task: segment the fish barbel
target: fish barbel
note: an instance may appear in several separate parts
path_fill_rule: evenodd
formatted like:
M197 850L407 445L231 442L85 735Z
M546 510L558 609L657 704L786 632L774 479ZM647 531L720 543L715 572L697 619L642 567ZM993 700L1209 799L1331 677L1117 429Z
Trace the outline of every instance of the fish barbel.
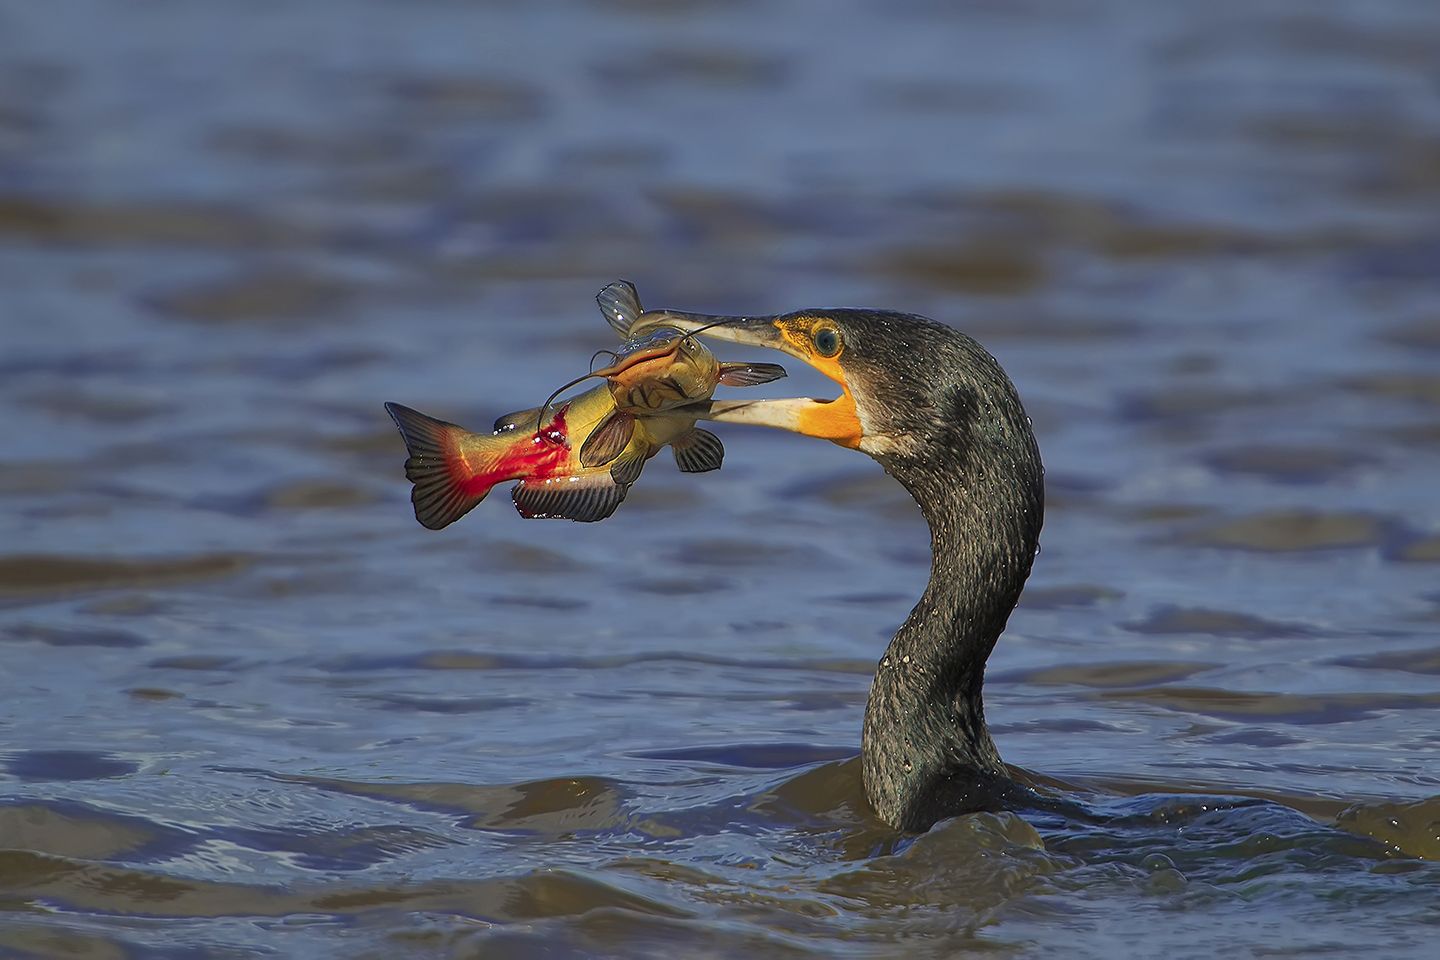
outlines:
M414 484L411 497L417 520L427 528L439 530L468 513L499 482L518 480L511 494L518 511L527 518L560 518L586 522L602 520L614 513L645 465L664 445L671 445L679 470L699 473L720 467L724 448L716 435L696 426L696 417L672 412L674 407L709 398L719 384L741 385L764 382L785 374L775 364L722 364L701 344L673 327L670 334L654 329L623 344L611 366L587 376L604 377L605 382L553 408L551 403L498 418L492 435L480 435L396 403L384 404L407 444L406 476ZM644 316L633 286L624 281L608 286L598 298L604 308L618 287L623 303L605 316L614 328L626 332L651 326L634 322ZM660 395L662 401L640 413L627 402L637 390L643 398ZM617 404L616 393L626 398L625 408Z

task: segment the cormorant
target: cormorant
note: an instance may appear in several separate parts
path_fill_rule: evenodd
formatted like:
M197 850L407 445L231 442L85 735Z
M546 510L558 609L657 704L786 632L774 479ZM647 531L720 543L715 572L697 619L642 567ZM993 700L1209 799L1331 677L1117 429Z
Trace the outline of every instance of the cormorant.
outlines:
M941 818L1004 804L1019 788L1008 775L984 721L982 691L985 663L1018 600L1036 554L1043 517L1043 469L1032 427L1013 385L996 360L973 338L927 318L894 311L827 309L742 319L704 331L708 337L779 350L804 362L841 385L839 398L707 402L703 418L770 426L829 440L872 456L909 491L931 528L932 565L928 587L880 659L867 704L862 739L862 768L866 794L880 818L903 831L924 831ZM690 331L722 318L666 311L669 322Z

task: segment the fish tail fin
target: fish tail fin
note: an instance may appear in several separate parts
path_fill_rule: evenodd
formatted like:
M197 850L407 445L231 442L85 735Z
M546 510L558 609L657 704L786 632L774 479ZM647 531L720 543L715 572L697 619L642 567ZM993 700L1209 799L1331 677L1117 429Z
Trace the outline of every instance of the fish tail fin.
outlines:
M478 478L461 452L461 442L474 435L455 424L433 418L399 404L386 402L385 408L398 427L406 444L409 456L405 463L406 476L413 484L411 499L417 520L428 529L439 530L460 518L483 499L494 484Z

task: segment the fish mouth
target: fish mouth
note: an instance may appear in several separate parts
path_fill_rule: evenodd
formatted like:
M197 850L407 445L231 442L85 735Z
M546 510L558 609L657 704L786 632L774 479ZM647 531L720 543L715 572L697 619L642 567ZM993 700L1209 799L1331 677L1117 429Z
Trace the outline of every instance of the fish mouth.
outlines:
M756 400L710 400L684 406L683 411L711 421L772 427L827 440L857 450L866 435L846 373L838 359L821 357L811 347L810 331L820 318L808 313L750 317L728 317L664 311L665 323L690 334L704 328L702 336L741 345L777 350L799 360L841 385L841 396L833 398L798 397Z

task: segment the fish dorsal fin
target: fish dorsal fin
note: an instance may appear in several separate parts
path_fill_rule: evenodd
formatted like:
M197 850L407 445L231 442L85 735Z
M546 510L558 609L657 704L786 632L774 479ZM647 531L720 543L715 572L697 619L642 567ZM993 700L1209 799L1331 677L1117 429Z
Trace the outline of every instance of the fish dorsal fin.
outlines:
M702 428L696 427L672 441L672 448L677 466L682 472L693 473L707 472L718 469L722 466L724 451L723 444L715 434Z
M776 380L787 376L785 369L777 363L720 363L718 384L737 387L758 385Z
M497 434L510 432L519 429L530 431L538 429L538 420L539 408L531 408L526 410L518 411L504 415L496 420L492 429Z
M580 522L596 522L611 516L625 497L628 488L613 481L608 471L581 476L559 477L542 480L532 479L523 480L512 489L512 498L521 516L530 519L567 519Z
M617 412L612 413L593 430L580 448L580 462L585 467L599 467L608 464L621 454L630 443L634 432L634 415Z
M609 284L601 290L596 299L607 322L622 339L628 339L631 331L643 311L637 291L633 283L627 280L618 280Z

